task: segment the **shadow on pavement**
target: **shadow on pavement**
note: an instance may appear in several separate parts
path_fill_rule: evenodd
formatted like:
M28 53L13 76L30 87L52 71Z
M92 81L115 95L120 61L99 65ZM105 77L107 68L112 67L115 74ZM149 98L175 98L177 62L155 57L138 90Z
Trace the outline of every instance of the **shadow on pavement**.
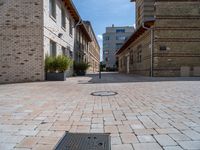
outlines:
M171 81L200 81L200 77L152 77L142 76L132 75L122 74L115 72L105 72L101 74L101 79L99 79L99 74L87 74L86 77L92 78L86 83L79 83L81 84L85 84L102 83L118 83L135 82L154 82Z

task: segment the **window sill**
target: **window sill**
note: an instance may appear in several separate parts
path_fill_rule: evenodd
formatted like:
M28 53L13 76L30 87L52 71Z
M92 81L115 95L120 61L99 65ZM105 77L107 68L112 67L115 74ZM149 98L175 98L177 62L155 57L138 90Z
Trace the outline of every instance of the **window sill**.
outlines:
M56 18L51 15L48 16L56 23Z
M66 28L62 26L61 27L65 32L66 30Z
M71 34L68 35L72 38L73 38L73 35Z

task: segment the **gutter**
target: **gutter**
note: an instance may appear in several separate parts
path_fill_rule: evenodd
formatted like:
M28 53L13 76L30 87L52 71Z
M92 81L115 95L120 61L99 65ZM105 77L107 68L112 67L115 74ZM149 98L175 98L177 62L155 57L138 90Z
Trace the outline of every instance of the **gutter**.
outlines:
M142 23L142 27L147 30L150 30L151 32L151 77L153 77L153 48L154 50L153 43L154 45L153 41L154 35L154 31L152 27L148 28L150 27L146 27L144 23Z

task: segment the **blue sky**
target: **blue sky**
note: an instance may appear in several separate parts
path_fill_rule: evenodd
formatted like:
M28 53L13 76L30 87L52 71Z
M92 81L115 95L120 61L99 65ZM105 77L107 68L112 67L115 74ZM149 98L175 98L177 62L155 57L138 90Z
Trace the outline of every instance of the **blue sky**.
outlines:
M105 31L106 26L110 26L113 24L116 26L128 26L126 25L133 26L135 23L135 12L134 3L131 3L130 0L73 0L74 3L79 12L79 13L83 20L89 20L92 24L101 48L101 55L102 53L102 35Z

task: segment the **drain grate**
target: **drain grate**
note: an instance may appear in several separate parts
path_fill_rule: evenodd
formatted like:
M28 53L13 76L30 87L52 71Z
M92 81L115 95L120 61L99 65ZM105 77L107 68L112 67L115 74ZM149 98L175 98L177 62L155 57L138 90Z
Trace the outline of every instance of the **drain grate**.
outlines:
M91 133L92 134L78 133L70 133L66 132L66 133L62 139L60 140L55 149L56 150L109 150L111 149L110 144L110 138L109 134Z
M117 92L109 91L99 91L91 93L91 95L96 96L113 96L119 94Z

